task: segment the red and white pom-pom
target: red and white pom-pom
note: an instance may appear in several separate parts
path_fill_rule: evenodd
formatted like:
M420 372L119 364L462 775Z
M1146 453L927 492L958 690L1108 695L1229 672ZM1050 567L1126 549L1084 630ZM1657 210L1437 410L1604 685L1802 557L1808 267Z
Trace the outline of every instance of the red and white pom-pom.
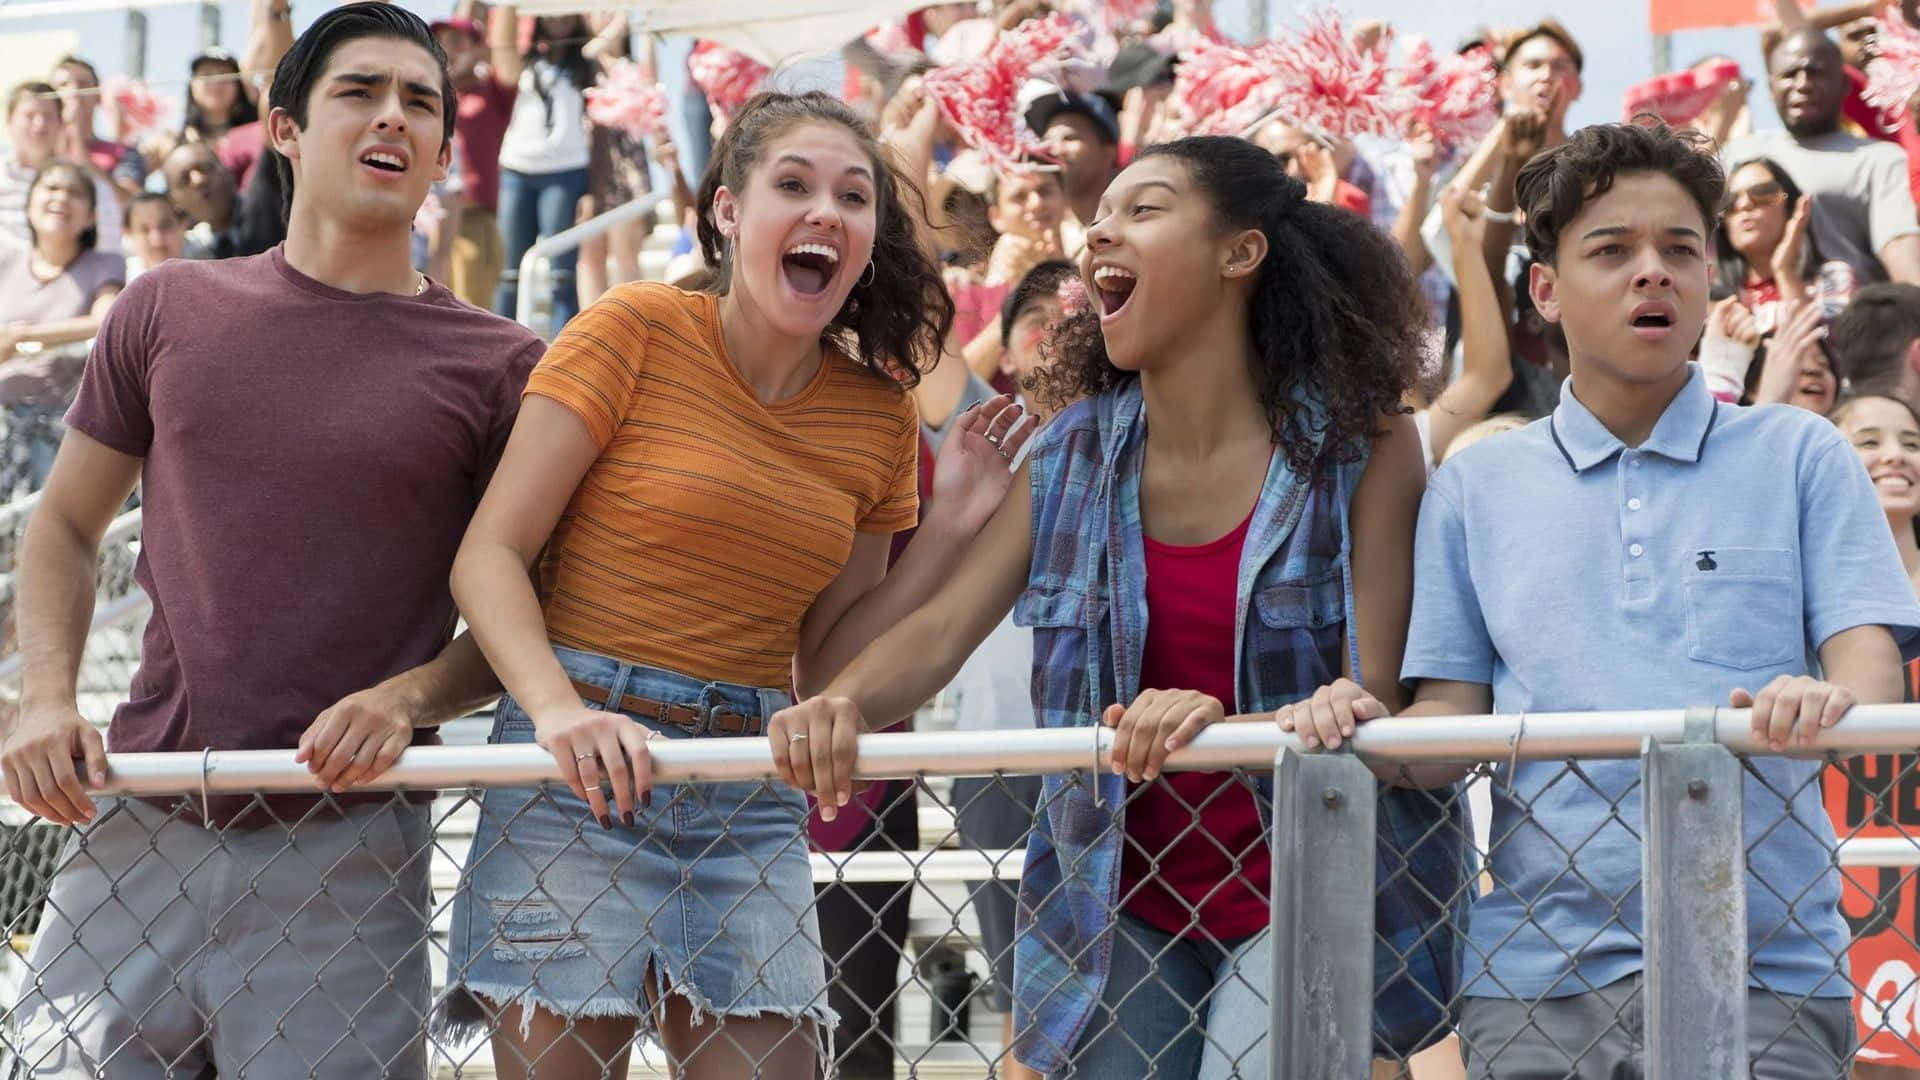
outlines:
M616 60L600 77L599 84L585 91L586 113L591 121L599 126L623 131L634 137L654 136L665 130L666 89L651 79L642 65L629 60Z
M1067 15L1056 13L1045 18L1029 20L998 36L983 58L931 69L922 77L923 90L932 98L965 144L977 150L992 168L1004 173L1030 168L1034 159L1045 157L1044 147L1027 127L1018 99L1020 87L1036 66L1070 63L1079 53L1078 24Z
M1669 125L1678 126L1693 121L1723 95L1727 86L1741 78L1738 62L1727 60L1692 69L1660 75L1630 87L1624 95L1624 120L1631 123L1639 114L1652 113Z
M102 98L111 105L117 126L117 138L122 142L131 143L163 127L169 112L168 104L157 95L141 80L123 76L112 76L105 80L102 87Z
M903 19L896 19L881 23L863 35L866 44L883 56L899 56L922 51L914 44Z
M1204 42L1182 53L1167 107L1170 129L1184 135L1238 134L1272 110L1281 84L1275 73L1271 43L1266 41L1250 48L1228 43Z
M1339 13L1329 6L1309 11L1304 25L1299 31L1282 35L1270 44L1272 65L1279 82L1274 95L1274 112L1293 126L1339 140L1367 134L1397 135L1401 118L1417 103L1390 60L1392 31L1382 32L1372 46L1362 49L1347 30Z
M1089 309L1091 302L1086 286L1078 275L1074 274L1062 279L1056 290L1056 295L1062 307L1063 315L1070 319Z
M1879 110L1884 124L1893 129L1907 122L1908 106L1916 93L1920 93L1920 31L1907 23L1898 5L1889 8L1880 19L1876 40L1877 56L1866 67L1867 86L1862 96L1868 104Z
M709 104L724 120L761 89L771 71L766 65L735 49L711 43L703 43L689 57L688 68L691 79L702 91Z
M1417 119L1432 131L1443 156L1481 140L1498 119L1499 107L1496 70L1490 56L1483 50L1439 56L1424 37L1410 36L1406 55L1400 70L1400 81L1413 100L1409 121Z

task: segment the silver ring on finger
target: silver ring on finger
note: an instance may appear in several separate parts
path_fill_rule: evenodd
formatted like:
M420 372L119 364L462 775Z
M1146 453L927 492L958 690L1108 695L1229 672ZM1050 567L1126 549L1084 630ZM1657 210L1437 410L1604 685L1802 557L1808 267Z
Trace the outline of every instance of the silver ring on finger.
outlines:
M805 733L790 733L789 738L790 744L792 744L807 740L810 736Z
M985 436L986 441L991 445L997 447L1001 444L1001 437L989 432Z
M997 452L1004 460L1011 460L1011 454L1003 447L997 448Z
M586 761L595 759L598 756L596 751L591 751L575 755L577 761Z

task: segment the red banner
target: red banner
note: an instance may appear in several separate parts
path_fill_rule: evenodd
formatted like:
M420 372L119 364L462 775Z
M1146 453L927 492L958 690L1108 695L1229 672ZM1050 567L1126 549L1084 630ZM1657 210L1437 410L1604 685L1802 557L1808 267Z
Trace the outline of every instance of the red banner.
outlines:
M1920 886L1911 867L1844 867L1841 909L1854 939L1848 954L1851 978L1856 990L1853 1005L1860 1042L1859 1062L1920 1068L1920 944ZM1909 838L1920 835L1920 757L1880 755L1847 759L1822 771L1824 803L1840 838Z
M1757 25L1763 22L1760 0L1649 0L1651 31L1659 35L1679 30Z

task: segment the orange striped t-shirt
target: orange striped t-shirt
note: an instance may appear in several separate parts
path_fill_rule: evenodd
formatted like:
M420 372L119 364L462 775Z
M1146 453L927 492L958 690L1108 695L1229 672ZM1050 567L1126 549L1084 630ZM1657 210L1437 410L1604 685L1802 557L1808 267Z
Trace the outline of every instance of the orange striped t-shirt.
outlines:
M525 390L564 404L582 419L601 453L582 479L553 534L540 568L540 593L550 639L559 644L712 681L771 687L789 686L801 621L821 591L843 570L857 532L890 534L915 524L918 416L910 394L833 350L807 389L781 403L762 404L727 357L715 297L646 282L617 287L571 322L535 369Z

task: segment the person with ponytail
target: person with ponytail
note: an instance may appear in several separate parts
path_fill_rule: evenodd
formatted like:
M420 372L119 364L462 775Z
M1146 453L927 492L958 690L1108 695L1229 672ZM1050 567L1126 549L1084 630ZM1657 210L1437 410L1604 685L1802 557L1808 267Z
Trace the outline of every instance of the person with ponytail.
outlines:
M1033 704L1043 727L1114 727L1111 773L1090 784L1070 776L1046 776L1021 881L1014 986L1017 1060L1054 1076L1207 1078L1268 1073L1270 780L1222 773L1161 774L1167 756L1214 722L1265 722L1339 672L1395 700L1412 590L1413 529L1426 476L1416 432L1400 401L1415 373L1425 331L1421 293L1389 239L1354 214L1311 202L1271 155L1240 139L1198 136L1144 149L1102 196L1079 267L1092 302L1055 331L1053 361L1034 376L1039 397L1070 404L1043 429L1008 498L933 598L864 651L816 697L774 716L770 736L776 770L826 803L849 798L857 735L907 713L945 683L1008 611L1033 631ZM1375 1050L1401 1056L1445 1035L1455 959L1447 904L1466 890L1456 802L1429 792L1381 790Z
M453 567L452 592L505 689L491 742L542 745L560 766L565 789L491 789L483 799L469 866L453 909L444 1031L485 1024L501 1076L622 1076L637 1032L658 1038L680 1078L811 1077L831 1024L799 791L758 782L654 785L648 739L764 735L770 716L800 694L816 693L875 636L924 601L1006 493L1022 410L1002 396L957 418L936 462L937 488L903 557L888 570L892 534L915 524L918 423L909 389L937 355L953 314L936 265L920 244L917 194L846 105L824 94L760 94L744 105L717 146L698 197L700 243L718 275L714 293L695 294L652 282L617 285L562 333L531 376L519 419Z

